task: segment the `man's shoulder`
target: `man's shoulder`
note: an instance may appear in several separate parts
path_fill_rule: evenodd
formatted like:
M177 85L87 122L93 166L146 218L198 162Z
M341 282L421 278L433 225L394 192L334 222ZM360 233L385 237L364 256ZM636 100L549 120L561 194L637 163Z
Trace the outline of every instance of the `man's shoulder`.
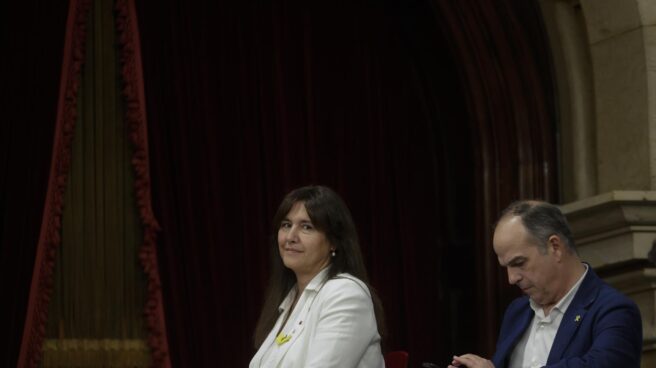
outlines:
M597 307L602 308L610 308L614 307L618 305L625 305L637 308L636 304L633 300L623 293L617 289L600 279L600 283L598 284L596 292L593 297L592 304Z
M587 276L577 294L582 294L574 297L578 299L578 303L589 304L593 304L598 307L611 307L618 304L625 304L635 306L635 302L626 295L612 286L610 285L597 275L594 271L590 270Z

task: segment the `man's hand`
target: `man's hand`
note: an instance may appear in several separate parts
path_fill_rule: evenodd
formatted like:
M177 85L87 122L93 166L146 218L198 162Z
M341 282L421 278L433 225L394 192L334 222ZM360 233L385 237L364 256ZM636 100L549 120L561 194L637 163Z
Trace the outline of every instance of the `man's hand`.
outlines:
M465 354L460 356L454 356L452 361L448 368L464 367L471 368L494 368L493 363L489 360L483 358L473 354Z

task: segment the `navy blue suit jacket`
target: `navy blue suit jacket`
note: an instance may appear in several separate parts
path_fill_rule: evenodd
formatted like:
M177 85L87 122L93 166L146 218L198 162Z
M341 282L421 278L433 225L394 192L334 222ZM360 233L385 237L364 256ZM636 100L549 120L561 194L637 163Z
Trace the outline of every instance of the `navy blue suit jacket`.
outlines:
M588 272L564 315L549 354L546 367L563 368L593 367L597 368L608 367L639 368L642 348L642 325L639 310L634 302L601 280L589 266ZM524 296L515 300L510 304L505 313L496 348L496 352L492 360L496 368L506 367L515 346L530 326L534 313L530 307L528 297Z

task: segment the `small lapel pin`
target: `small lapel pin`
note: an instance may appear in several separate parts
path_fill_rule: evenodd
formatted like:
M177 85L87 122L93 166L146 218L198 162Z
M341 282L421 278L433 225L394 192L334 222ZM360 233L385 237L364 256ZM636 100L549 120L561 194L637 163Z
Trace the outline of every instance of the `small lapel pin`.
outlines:
M291 334L289 335L287 335L280 333L276 338L275 340L278 345L281 345L287 342L291 339Z
M575 318L575 322L578 322L576 323L580 322L581 318L580 314L579 316L578 314Z

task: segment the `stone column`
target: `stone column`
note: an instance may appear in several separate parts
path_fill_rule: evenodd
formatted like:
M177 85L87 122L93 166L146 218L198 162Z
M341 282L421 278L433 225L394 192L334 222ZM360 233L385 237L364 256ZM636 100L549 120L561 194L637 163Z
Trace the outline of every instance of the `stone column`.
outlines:
M642 367L656 367L656 268L653 259L656 255L656 191L614 191L560 206L570 223L580 257L591 265L604 280L633 299L637 303L642 315L643 325L643 352Z
M642 367L656 367L656 266L649 258L650 251L656 257L656 157L656 0L540 0L553 53L559 99L561 144L561 206L571 223L580 254L606 281L635 300L642 313L644 337Z
M592 65L595 100L598 193L605 193L614 190L656 190L656 0L580 0L586 25Z

